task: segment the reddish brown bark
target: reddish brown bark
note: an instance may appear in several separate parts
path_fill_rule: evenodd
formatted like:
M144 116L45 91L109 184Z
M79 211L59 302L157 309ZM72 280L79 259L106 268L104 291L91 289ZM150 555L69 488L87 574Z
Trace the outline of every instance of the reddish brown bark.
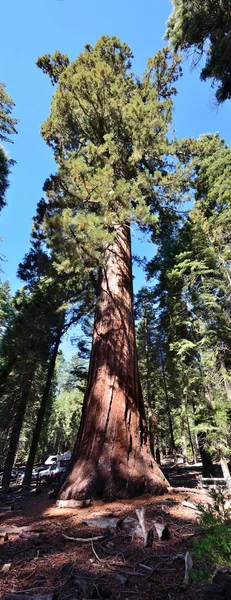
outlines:
M135 339L131 261L130 230L129 225L119 229L114 244L108 249L106 259L106 268L101 271L99 286L99 299L95 316L93 341L87 388L85 396L80 428L74 451L69 473L58 495L63 499L80 499L86 497L112 499L119 497L130 497L146 491L156 494L164 492L168 484L152 456L147 431L142 393L139 378Z

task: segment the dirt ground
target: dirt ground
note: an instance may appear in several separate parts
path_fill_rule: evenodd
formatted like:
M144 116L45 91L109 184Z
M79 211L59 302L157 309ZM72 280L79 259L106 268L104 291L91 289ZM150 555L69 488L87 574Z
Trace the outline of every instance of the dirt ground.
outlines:
M94 501L90 507L82 509L65 509L57 508L54 501L50 499L46 490L42 490L38 496L34 490L23 494L17 490L6 496L0 495L0 536L6 528L15 527L38 526L38 532L21 531L20 535L13 532L8 534L8 539L0 538L0 598L10 593L28 594L28 596L53 594L61 600L79 600L94 598L116 600L139 598L143 600L175 600L179 598L193 600L202 598L202 586L193 584L184 585L185 554L192 549L192 545L196 532L197 512L193 509L182 506L183 501L196 503L207 498L204 494L193 492L169 493L161 497L147 495L128 501L119 501L108 504ZM168 523L171 538L161 542L156 535L152 548L144 548L142 539L129 536L125 531L112 529L107 531L84 524L84 519L113 516L118 518L135 517L135 509L145 506L147 519L151 526L153 520L162 523ZM84 542L67 540L62 534L89 540ZM15 507L13 511L6 510L6 505L12 503ZM92 541L92 537L102 536L106 536L102 539ZM2 570L2 566L8 564L5 570L9 569L5 574Z

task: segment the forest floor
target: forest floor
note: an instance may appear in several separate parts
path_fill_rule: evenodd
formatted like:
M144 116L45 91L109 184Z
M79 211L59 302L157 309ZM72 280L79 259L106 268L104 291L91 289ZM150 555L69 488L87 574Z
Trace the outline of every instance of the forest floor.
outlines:
M185 501L195 504L208 501L206 492L199 490L180 492L173 491L160 497L146 495L130 500L121 500L108 504L96 500L89 508L77 509L60 509L49 497L46 489L39 488L41 493L37 494L35 488L24 493L16 488L9 494L0 494L0 597L14 593L32 596L38 595L45 596L50 595L61 600L80 600L92 598L106 600L130 600L134 599L151 600L193 600L203 598L202 584L184 584L185 566L185 554L192 550L193 541L197 535L196 526L198 518L197 511L181 504ZM86 519L113 517L120 519L127 517L136 517L135 509L145 507L147 520L150 525L153 521L167 523L171 538L161 542L156 535L151 548L145 548L141 538L132 538L123 529L103 530L96 524L92 527L82 522ZM181 480L186 485L192 486L199 471L191 469L188 473L183 470L177 476L177 485L181 487ZM66 540L63 534L71 537L88 538L87 542ZM9 504L14 506L14 510L6 510ZM94 540L94 537L103 535L104 539ZM8 528L8 534L2 537Z

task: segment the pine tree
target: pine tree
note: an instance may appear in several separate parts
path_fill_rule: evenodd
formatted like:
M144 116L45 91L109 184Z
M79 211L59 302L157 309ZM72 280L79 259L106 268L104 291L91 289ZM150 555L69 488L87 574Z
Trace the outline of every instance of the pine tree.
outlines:
M185 284L184 268L187 275L192 266L193 273L196 265L186 233L188 225L187 221L182 228L182 218L179 222L171 225L172 231L163 232L159 239L159 246L157 254L148 266L149 276L158 276L158 282L154 289L157 306L158 327L161 332L162 346L162 354L164 358L165 386L168 392L170 410L173 418L172 428L174 432L175 450L185 457L189 451L194 456L196 452L195 441L192 437L192 430L195 434L195 407L198 403L198 395L201 390L200 374L198 372L198 362L195 350L196 346L195 340L196 334L194 326L194 312L192 312L192 301ZM198 434L200 442L199 446L202 456L205 476L209 474L212 468L211 461L205 449L206 434L199 427Z
M6 328L10 318L11 312L11 299L10 286L8 281L2 282L0 280L0 340Z
M84 370L82 362L77 353L68 363L64 358L63 354L60 350L56 365L55 380L55 387L53 391L52 400L47 416L44 423L39 444L39 452L44 456L47 454L61 454L68 450L72 451L76 437L76 431L79 427L84 393L83 382L86 388L86 378L87 374Z
M1 379L1 388L3 407L6 402L8 418L8 424L6 432L8 433L8 449L5 462L2 485L8 487L10 480L10 476L16 453L24 417L29 400L36 374L41 362L48 358L50 348L53 342L52 335L52 316L48 298L44 298L43 290L37 286L29 292L24 289L16 294L15 303L15 313L1 341L1 353L4 357L4 361ZM4 423L1 418L1 425L5 430Z
M171 238L162 237L157 256L149 267L151 274L159 272L159 282L157 290L162 311L160 315L160 326L165 332L167 344L167 351L174 364L171 377L171 387L180 391L181 398L185 397L188 406L192 406L195 419L195 431L198 435L199 447L204 465L204 474L208 477L213 471L206 450L210 450L214 457L221 461L222 468L228 472L225 462L229 454L229 446L230 432L228 418L230 398L228 369L230 352L230 319L229 314L230 294L227 290L226 274L209 234L209 221L212 217L211 213L212 209L211 204L209 212L209 190L207 195L197 203L184 223L175 228ZM203 181L205 191L205 166L208 162L207 157L200 161L201 169L197 168L197 177L194 181L197 197ZM217 191L213 185L213 178L210 173L209 183L214 203ZM218 207L216 202L213 215L219 224ZM203 210L207 206L207 218L202 218ZM220 198L224 187L220 184Z
M13 102L5 90L5 84L0 83L0 142L11 142L10 135L17 133L16 126L17 120L10 115L14 106ZM0 210L4 207L6 203L5 198L5 193L8 186L8 179L10 170L10 166L15 162L11 160L3 146L0 146Z
M196 209L204 231L209 237L209 241L217 257L227 285L231 290L231 272L230 268L231 250L230 228L231 224L231 204L230 197L231 175L231 149L219 135L206 134L199 137L197 152L193 162L194 168L197 174L195 182L195 191Z
M136 316L138 320L136 331L139 367L146 410L148 417L149 433L152 444L152 450L158 457L163 447L166 453L176 451L175 434L173 431L172 408L172 404L169 398L171 392L168 385L168 374L166 370L166 360L163 339L160 329L158 302L153 289L147 288L142 288L137 295L136 302Z
M16 294L15 303L16 310L2 339L2 356L4 355L1 381L3 398L7 399L3 404L4 413L9 423L5 437L8 442L8 450L4 468L3 481L4 488L9 486L10 475L20 438L23 434L26 444L28 440L23 423L29 413L34 413L35 425L32 438L29 434L31 446L26 466L24 484L29 486L33 466L49 397L58 349L62 336L72 324L81 319L87 310L92 299L91 284L87 285L75 277L75 273L67 273L55 262L54 255L46 251L44 232L38 226L46 211L46 204L43 200L39 203L34 222L31 249L18 268L18 274L24 283L24 288ZM31 397L38 398L38 402L31 407ZM12 347L12 338L15 342ZM41 379L43 383L43 389L41 385Z

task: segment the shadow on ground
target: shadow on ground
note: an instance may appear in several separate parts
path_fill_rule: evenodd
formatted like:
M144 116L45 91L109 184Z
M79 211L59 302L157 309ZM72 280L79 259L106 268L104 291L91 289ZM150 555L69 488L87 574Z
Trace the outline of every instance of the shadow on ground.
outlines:
M10 534L7 542L0 537L0 596L14 592L32 595L54 593L61 600L79 600L94 598L104 600L122 600L136 598L147 600L194 600L202 598L201 586L192 585L184 586L184 554L191 550L196 526L197 512L181 505L184 500L195 503L201 500L201 493L173 493L160 497L146 495L135 499L110 503L94 502L91 507L80 510L60 509L50 500L46 491L42 491L39 495L29 492L15 500L23 507L13 511L1 511L1 504L14 501L16 493L0 498L0 528L16 526L21 527L33 524L42 526L42 531L38 533L29 532L28 538ZM136 508L145 506L148 523L156 521L168 524L171 536L169 540L159 541L156 536L152 548L144 548L142 539L133 539L124 531L103 531L96 526L92 529L83 523L84 519L102 517L112 515L119 518L134 516ZM64 539L63 534L75 537L88 538L88 542L77 542ZM1 573L2 565L10 564L9 571L5 574ZM92 537L104 535L103 539L92 541ZM176 484L182 486L182 480L178 479Z

